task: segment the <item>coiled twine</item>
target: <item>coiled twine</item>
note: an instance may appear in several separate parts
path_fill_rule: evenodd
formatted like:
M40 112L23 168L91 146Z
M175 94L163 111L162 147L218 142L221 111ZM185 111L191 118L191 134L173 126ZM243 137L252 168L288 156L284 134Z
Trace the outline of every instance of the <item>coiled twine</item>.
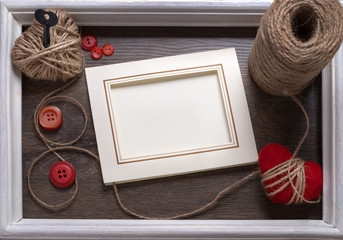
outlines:
M46 48L43 45L43 37L44 33L43 26L35 20L32 26L27 29L15 42L15 44L12 50L12 61L24 74L30 78L40 80L49 80L54 81L58 80L63 81L79 76L82 72L84 68L84 58L80 46L81 38L78 31L78 27L66 11L58 10L48 10L57 14L58 19L58 23L54 26L50 28L50 46Z
M256 83L266 92L273 95L280 96L296 95L306 88L328 63L339 48L343 38L343 10L338 0L275 0L262 18L258 32L249 57L249 69L252 76Z

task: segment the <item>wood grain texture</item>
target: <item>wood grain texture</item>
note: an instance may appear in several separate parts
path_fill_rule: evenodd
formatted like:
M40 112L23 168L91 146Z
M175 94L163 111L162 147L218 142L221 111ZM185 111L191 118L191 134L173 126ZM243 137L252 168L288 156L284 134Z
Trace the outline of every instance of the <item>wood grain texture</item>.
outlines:
M87 67L189 53L235 47L237 52L250 112L258 150L268 143L276 142L283 144L293 150L304 133L305 127L305 120L299 108L290 98L271 96L261 91L251 78L248 71L248 57L256 32L256 28L166 28L144 27L140 28L130 27L82 27L81 34L92 33L98 37L100 46L110 42L115 48L115 54L109 57L105 56L97 61L92 59L89 52L84 52ZM34 130L33 115L35 108L44 96L61 84L31 80L23 77L22 139L23 149L23 218L44 218L132 219L117 206L112 187L104 187L98 162L83 154L76 152L63 152L62 155L75 166L79 183L79 192L77 198L67 209L60 211L50 211L39 206L30 196L27 186L27 170L33 159L47 149ZM149 216L164 217L178 214L198 208L212 199L222 189L257 169L255 165L159 179L119 185L119 191L123 201L130 209ZM274 204L266 197L258 177L229 194L210 210L191 219L322 219L322 204L291 206L283 206ZM312 160L321 164L322 149L321 134L321 84L319 76L301 95L305 107L310 117L310 133L298 155L305 160ZM38 163L32 173L32 187L38 196L49 203L59 203L72 195L73 186L66 190L57 189L49 182L48 175L50 167L57 159L51 154ZM48 138L63 142L73 139L82 131L84 121L81 111L72 104L61 101L50 103L61 108L64 115L64 121L61 129L53 133L45 132ZM84 147L98 155L85 77L83 73L78 81L60 94L74 97L84 105L89 118L87 132L75 146Z

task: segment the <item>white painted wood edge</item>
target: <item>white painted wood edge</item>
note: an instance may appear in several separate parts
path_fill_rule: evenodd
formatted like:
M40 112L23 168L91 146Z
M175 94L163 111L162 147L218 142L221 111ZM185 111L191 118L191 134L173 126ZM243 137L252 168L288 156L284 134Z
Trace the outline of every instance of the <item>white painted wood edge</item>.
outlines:
M343 231L343 195L341 191L343 188L343 162L343 145L342 141L343 133L343 98L342 100L343 86L342 82L343 74L343 47L341 47L334 58L326 68L322 71L322 107L323 141L323 164L324 178L323 201L323 220Z
M128 1L122 0L113 1L103 0L84 0L78 1L62 0L58 1L40 0L1 0L11 12L24 9L26 11L36 9L36 7L55 7L69 9L75 9L78 11L82 11L88 8L92 10L92 12L102 11L104 9L108 11L111 9L134 9L145 12L155 10L168 9L172 11L183 11L187 9L194 11L199 11L203 10L216 12L225 11L225 9L236 9L240 11L244 10L245 11L253 10L254 11L264 9L271 4L274 0L248 0L244 1L230 0L214 0L212 1L204 0L133 0Z
M33 13L37 8L60 8L61 6L68 11L79 25L98 26L196 26L208 26L217 27L240 26L258 26L260 18L272 1L263 1L259 0L253 1L204 1L108 1L82 1L82 4L76 4L72 1L28 1L6 0L6 5L16 19L25 25L32 23ZM97 17L101 14L101 18Z
M21 86L20 73L12 66L11 59L11 49L15 40L21 31L21 24L16 22L3 4L1 4L0 47L2 53L0 56L0 64L1 68L0 75L0 141L1 145L0 150L0 168L1 172L0 177L0 229L3 230L4 226L12 223L18 220L22 217L22 177L21 170L22 168L21 159Z
M0 41L0 67L0 189L0 239L140 239L200 239L326 239L343 239L343 195L341 191L343 183L342 143L343 101L341 96L343 91L343 67L343 50L339 51L333 60L323 71L323 150L324 186L323 209L323 220L229 220L225 221L207 220L146 221L138 220L92 220L22 219L21 129L21 76L13 67L10 61L10 54L11 46L21 30L21 25L27 23L36 7L60 7L62 2L65 9L71 9L76 19L80 19L80 25L100 25L104 24L126 26L174 26L175 16L184 16L177 22L177 26L258 26L259 18L269 5L271 1L252 1L244 2L227 0L213 2L215 7L210 10L206 1L200 1L189 3L147 1L147 6L142 1L122 2L89 1L88 5L83 2L59 1L2 1L1 6ZM107 23L108 20L116 20L116 10L107 10L109 5L122 10L131 10L127 17L121 17L118 22ZM170 14L167 18L163 18L165 13L169 8ZM162 18L161 22L155 23L158 18ZM94 18L87 18L91 13ZM211 22L205 22L210 17ZM232 16L233 22L231 20L228 16ZM224 6L222 11L219 6ZM154 17L149 17L153 13Z
M332 173L333 180L332 182L333 192L329 196L333 197L331 201L333 206L331 209L332 217L332 221L331 223L342 231L343 231L343 191L342 193L343 185L343 144L342 140L343 136L343 100L342 96L343 92L343 48L342 45L333 62L333 66L332 67L334 75L332 78L333 85L332 89L334 90L333 99L331 106L333 106L332 122L333 126L332 137L333 140L332 145L333 160Z
M244 220L237 221L233 220L209 220L180 220L176 221L172 220L167 221L155 220L60 220L38 219L25 219L6 228L6 232L11 238L26 239L69 239L73 238L82 239L277 239L281 238L294 239L338 239L342 236L339 230L327 224L320 220L293 220L289 221L283 220L268 221L258 220L252 220L248 221Z
M332 211L334 204L334 199L333 195L334 191L334 174L330 174L332 170L335 169L335 165L334 161L329 160L334 159L335 155L333 151L335 148L333 144L335 141L335 136L334 127L335 125L334 108L333 106L335 101L334 95L335 93L335 85L332 83L335 79L335 73L334 71L336 62L334 58L333 60L322 72L322 80L327 79L327 82L322 81L322 126L327 126L322 129L323 139L322 137L323 145L323 157L322 161L323 171L323 184L324 186L322 196L323 194L323 220L330 223L333 223L333 217L335 213ZM331 197L324 197L326 196L333 196Z

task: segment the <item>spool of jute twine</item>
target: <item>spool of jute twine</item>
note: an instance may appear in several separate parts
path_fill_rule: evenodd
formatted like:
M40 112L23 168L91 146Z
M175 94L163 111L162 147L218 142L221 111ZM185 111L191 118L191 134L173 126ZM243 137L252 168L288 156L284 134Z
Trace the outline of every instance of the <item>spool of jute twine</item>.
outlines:
M275 0L264 15L261 20L260 26L249 57L249 69L252 76L255 81L265 92L277 96L290 96L300 107L306 118L306 132L297 146L292 158L285 162L278 165L261 175L261 181L268 197L274 196L284 190L287 186L291 186L294 192L288 204L305 202L310 203L315 203L320 200L310 201L304 198L306 183L306 178L304 168L304 160L296 156L302 145L309 131L309 118L304 108L301 103L295 95L301 93L314 79L330 61L341 45L343 38L343 10L338 0L304 0L300 1L292 0ZM268 184L265 183L276 177L278 180ZM267 191L278 185L279 188L269 191Z
M76 24L66 11L58 10L48 10L57 14L58 22L55 26L50 27L50 46L45 48L43 44L44 30L42 25L34 19L32 24L15 42L12 52L12 61L24 74L30 78L39 80L62 81L66 81L80 75L84 68L84 58L80 46L81 38Z
M270 94L278 96L296 95L306 88L328 63L333 57L340 46L343 38L343 19L342 8L338 0L275 0L262 18L258 32L250 54L249 63L249 69L252 76L256 83L265 91Z

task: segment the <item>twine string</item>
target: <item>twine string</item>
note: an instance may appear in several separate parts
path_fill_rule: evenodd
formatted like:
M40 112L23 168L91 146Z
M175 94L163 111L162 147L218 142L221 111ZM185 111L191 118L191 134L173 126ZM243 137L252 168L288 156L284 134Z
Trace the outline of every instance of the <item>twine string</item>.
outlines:
M50 153L54 154L62 161L67 161L57 152L64 150L72 150L81 152L85 153L89 155L93 158L99 161L99 157L94 154L86 149L78 147L69 146L75 143L83 136L86 131L88 120L86 112L84 108L80 102L73 98L68 96L53 96L71 85L79 78L76 77L65 84L45 96L38 105L34 113L34 123L35 129L41 139L48 149L36 158L34 160L31 164L28 171L28 188L30 193L34 200L44 207L48 209L55 210L59 210L63 209L71 204L75 198L76 198L79 186L78 185L77 176L75 179L75 187L72 196L64 202L57 204L49 204L40 199L34 192L31 185L31 174L33 169L37 162L41 160L45 156ZM80 108L83 114L85 120L83 129L81 133L73 140L65 143L61 143L50 140L41 133L39 125L39 113L42 107L46 104L57 99L61 99L65 100L74 104ZM53 147L48 144L55 145L59 147Z
M53 210L60 210L70 205L76 197L79 188L77 180L75 178L75 188L72 196L67 200L58 204L48 204L39 198L34 192L31 186L31 176L32 170L37 162L41 160L45 156L50 153L54 153L61 161L66 161L58 152L65 150L72 150L82 152L87 154L99 161L99 157L86 149L74 146L70 146L79 140L85 133L88 120L86 112L81 103L79 103L76 99L66 96L52 96L70 86L76 79L73 80L45 96L38 105L34 114L34 118L35 128L39 136L47 147L48 149L35 159L30 165L28 173L28 186L31 196L43 207ZM40 109L47 103L56 99L64 99L77 105L81 109L85 119L85 125L81 133L73 140L67 143L60 143L49 140L42 134L39 128L39 121L38 117ZM297 97L291 95L291 97L301 109L306 119L306 129L305 133L298 144L294 153L291 159L280 164L270 169L263 174L261 176L263 183L278 177L279 179L265 186L265 190L281 185L280 187L275 190L268 192L266 190L267 196L274 196L290 185L294 191L291 199L288 203L301 203L299 202L316 203L320 200L312 201L306 200L304 196L306 184L306 177L304 171L304 160L295 157L308 134L309 130L309 119L305 109ZM260 172L260 170L253 172L239 180L235 182L218 193L211 201L197 209L178 215L167 217L153 217L147 216L134 212L124 205L120 197L117 185L113 183L114 194L121 209L128 214L138 218L145 219L166 220L187 218L201 213L211 208L225 195L257 176ZM55 145L59 147L52 147L48 144Z
M274 196L290 185L294 191L291 199L288 204L306 202L311 204L319 202L319 199L315 201L310 201L305 199L304 196L306 184L306 177L304 171L304 160L295 157L307 136L309 131L309 120L308 115L302 104L296 96L290 96L297 104L301 109L304 114L306 121L306 131L298 144L294 153L291 159L280 164L270 169L263 174L261 174L262 182L274 179L276 177L281 177L280 179L265 186L265 189L271 188L280 184L283 184L278 189L267 194L267 196ZM218 193L211 201L199 208L182 214L168 217L151 217L134 212L124 205L120 197L117 186L114 182L113 184L114 192L119 206L128 214L141 219L158 220L167 220L187 218L201 213L214 206L223 196L257 176L260 172L260 170L253 172L241 179L235 182ZM296 181L294 185L294 180Z
M86 149L78 147L72 146L62 146L64 147L59 147L53 148L49 147L49 150L48 150L44 152L35 159L31 164L28 171L28 188L31 195L40 205L48 209L55 210L59 210L63 209L72 203L76 196L78 192L78 185L77 178L75 178L75 188L73 192L73 195L67 200L61 203L57 204L48 204L39 198L34 192L31 185L31 174L34 167L37 162L50 153L55 153L59 151L72 150L77 151L88 154L90 156L96 160L99 160L98 156ZM60 160L65 161L63 158Z
M222 197L236 188L247 182L258 175L260 172L259 170L251 173L238 181L235 182L218 193L213 200L209 202L201 207L195 210L181 214L169 217L152 217L139 214L127 208L122 202L120 198L118 190L116 184L113 183L113 186L116 198L119 205L122 209L123 210L128 214L141 219L156 220L167 220L180 219L189 217L200 214L201 213L207 210L215 205Z
M50 153L54 154L62 161L66 161L58 152L65 150L72 150L82 152L87 154L99 161L99 157L86 149L74 146L70 146L79 140L85 134L88 118L83 105L75 99L67 96L53 96L73 84L77 79L77 77L66 84L46 95L37 106L34 115L34 122L35 128L39 136L48 149L36 158L34 160L31 164L28 171L28 188L31 195L35 201L45 208L53 210L60 210L65 208L71 204L76 197L79 188L77 178L75 178L75 188L72 196L67 200L58 204L49 204L40 199L34 192L31 185L31 174L33 169L37 162ZM42 107L49 102L56 99L64 99L77 105L83 112L85 119L85 124L81 133L73 140L67 143L61 143L52 141L46 138L41 132L39 128L39 113ZM215 198L211 201L198 209L182 214L177 215L175 216L162 218L145 216L134 212L128 209L121 200L118 190L117 185L113 183L114 192L118 203L122 210L127 213L138 218L147 219L161 219L159 220L176 219L185 218L199 214L214 206L223 196L244 183L257 176L260 171L258 170L235 182L217 194ZM59 147L52 147L48 144L56 145Z
M261 181L264 187L266 193L268 197L272 197L281 192L290 185L293 190L293 193L291 198L287 204L291 204L293 203L298 204L303 202L310 203L317 203L321 200L318 199L313 201L305 199L304 195L306 186L306 177L305 173L304 166L305 161L300 158L296 157L309 132L309 118L307 112L302 104L296 96L290 96L293 100L300 108L304 115L306 120L306 130L303 136L299 142L291 158L283 163L279 164L272 168L261 174ZM266 182L271 182L267 184Z
M86 153L95 159L99 161L99 157L86 149L74 146L70 146L78 141L85 133L88 120L88 117L82 104L75 99L67 96L53 96L65 89L74 83L78 78L74 78L73 80L48 94L41 100L36 109L34 115L34 123L37 133L48 149L36 158L34 160L31 164L28 171L28 188L31 195L35 201L45 208L53 210L60 210L65 208L71 204L74 200L76 198L79 187L78 186L77 178L75 178L75 188L72 196L67 200L58 204L49 204L40 199L34 192L31 185L31 174L33 169L37 162L41 160L45 156L50 153L54 154L62 161L66 160L57 152L65 150L72 150ZM54 142L45 137L41 132L39 128L39 113L42 107L49 102L56 99L64 99L77 105L81 110L85 119L85 123L82 132L72 141L65 143ZM114 182L113 185L115 196L119 205L123 211L133 216L144 219L158 219L162 220L186 218L203 212L215 205L224 195L258 175L260 171L259 170L252 173L219 192L213 200L198 209L182 214L170 217L161 218L145 216L134 212L128 209L121 200L117 186ZM55 145L59 147L52 147L48 144Z
M73 98L68 96L54 96L46 99L46 100L41 102L38 106L37 110L35 111L35 115L34 122L36 130L40 138L45 142L58 146L66 146L71 145L75 143L85 134L87 126L88 120L87 114L80 102ZM61 99L72 103L79 107L83 114L85 121L84 126L81 133L74 139L68 142L62 143L56 142L49 139L44 136L41 132L39 126L39 114L38 114L43 106L52 101L57 99Z

